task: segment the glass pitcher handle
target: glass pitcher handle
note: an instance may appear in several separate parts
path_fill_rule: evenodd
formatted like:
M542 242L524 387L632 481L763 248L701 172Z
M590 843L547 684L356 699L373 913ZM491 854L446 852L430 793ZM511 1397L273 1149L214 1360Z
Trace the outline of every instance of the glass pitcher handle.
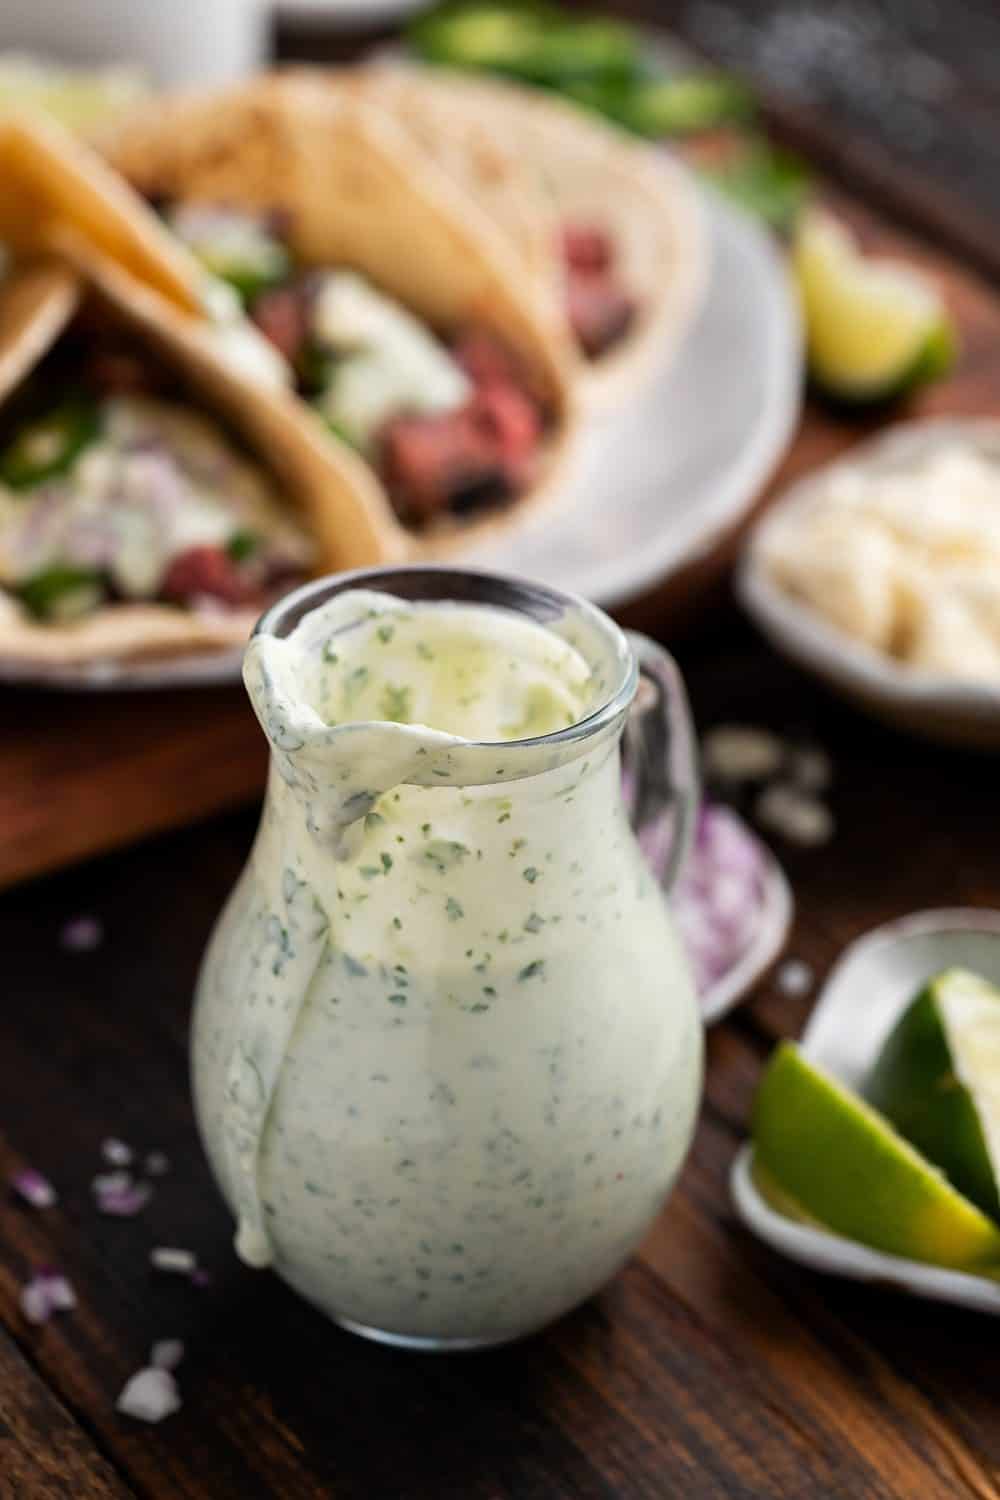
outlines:
M639 667L640 682L623 735L623 788L630 819L644 854L666 894L672 889L690 848L699 802L697 752L692 718L681 674L671 656L659 645L640 633L626 632Z

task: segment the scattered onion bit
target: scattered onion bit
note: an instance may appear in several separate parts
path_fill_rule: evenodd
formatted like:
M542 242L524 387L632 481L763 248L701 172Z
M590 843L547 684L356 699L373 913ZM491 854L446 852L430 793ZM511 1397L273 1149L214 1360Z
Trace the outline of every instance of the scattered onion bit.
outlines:
M97 919L89 916L80 916L65 923L60 934L60 945L69 952L90 952L99 947L103 940L103 926Z
M53 1206L57 1201L57 1195L51 1183L39 1172L32 1168L24 1168L15 1172L10 1179L10 1187L23 1201L35 1208L45 1208Z
M126 1167L132 1164L133 1156L132 1149L124 1142L111 1136L102 1142L101 1153L104 1159L114 1167Z
M702 760L706 775L728 783L751 781L762 781L775 774L781 769L785 756L785 744L778 736L768 730L751 726L723 724L715 727L705 735L702 744Z
M143 1210L152 1196L153 1190L152 1185L146 1182L134 1182L130 1179L124 1184L116 1184L99 1188L97 1184L100 1179L95 1179L95 1194L99 1211L103 1214L116 1217L133 1217ZM121 1174L127 1178L129 1174Z
M142 1368L130 1377L119 1396L116 1404L119 1411L126 1415L145 1422L157 1423L176 1412L182 1405L174 1376L169 1369L156 1365Z
M163 1151L152 1151L147 1154L144 1164L145 1173L149 1176L163 1176L171 1169L169 1159Z
M20 1299L21 1311L31 1324L39 1325L48 1321L53 1312L72 1310L76 1305L76 1296L71 1284L62 1274L51 1268L41 1268L22 1288Z

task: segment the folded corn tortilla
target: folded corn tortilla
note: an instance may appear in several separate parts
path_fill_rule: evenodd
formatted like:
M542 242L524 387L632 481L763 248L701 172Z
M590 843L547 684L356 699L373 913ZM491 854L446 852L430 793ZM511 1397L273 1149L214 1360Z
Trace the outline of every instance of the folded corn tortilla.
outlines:
M97 306L106 324L124 329L180 378L195 408L220 417L274 481L317 544L317 572L367 565L387 555L377 509L385 502L364 465L329 445L310 414L290 393L269 391L237 376L221 361L205 328L110 262L96 262L88 278L64 262L48 259L17 268L0 286L0 407L13 396L83 308ZM206 613L155 602L104 604L83 618L67 623L35 620L13 596L0 591L0 661L57 665L184 655L243 644L258 612L244 609Z
M492 330L516 353L552 417L536 479L508 505L468 517L443 516L419 533L403 525L386 504L380 514L385 523L387 551L413 557L443 557L518 525L564 492L575 421L572 387L572 353L562 317L534 279L523 276L518 254L460 186L419 152L390 114L348 94L279 76L222 91L174 96L127 117L104 145L111 162L147 199L218 205L280 215L290 251L301 267L354 269L443 336L469 325Z

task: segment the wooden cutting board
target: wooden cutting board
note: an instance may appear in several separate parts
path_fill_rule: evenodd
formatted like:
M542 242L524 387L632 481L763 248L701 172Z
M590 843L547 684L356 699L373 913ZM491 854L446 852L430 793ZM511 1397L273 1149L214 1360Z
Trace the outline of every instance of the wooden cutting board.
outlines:
M257 798L263 786L267 758L263 740L240 686L227 689L132 693L61 694L6 687L0 690L0 887ZM832 205L852 221L872 249L906 256L935 276L959 322L964 346L958 367L952 378L919 397L899 417L942 414L1000 415L1000 298L978 277L944 255L898 233L854 203L837 198ZM737 551L745 524L703 559L621 613L624 622L667 638L707 605ZM791 450L757 509L790 480L866 436L887 418L839 418L810 404Z

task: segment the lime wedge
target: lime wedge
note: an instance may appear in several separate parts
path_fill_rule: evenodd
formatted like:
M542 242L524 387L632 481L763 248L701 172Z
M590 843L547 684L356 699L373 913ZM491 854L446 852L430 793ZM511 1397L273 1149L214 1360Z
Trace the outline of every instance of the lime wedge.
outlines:
M1000 1194L996 1183L1000 1164L1000 990L968 971L953 969L933 978L907 1008L888 1038L865 1087L865 1095L907 1139L945 1171L952 1184L990 1215L1000 1218Z
M865 259L848 229L824 212L805 214L793 248L792 263L804 310L810 375L820 389L841 400L859 403L885 401L942 376L954 365L956 337L945 307L932 284L912 268L899 262Z
M50 114L69 129L85 133L111 123L150 94L150 85L142 69L128 65L112 65L90 69L65 67L49 61L15 54L0 54L0 108L12 105L36 108Z
M806 1059L792 1042L780 1044L766 1069L753 1108L753 1133L758 1184L767 1195L769 1182L775 1185L774 1206L879 1250L960 1270L1000 1272L1000 1229L960 1193L870 1105Z

